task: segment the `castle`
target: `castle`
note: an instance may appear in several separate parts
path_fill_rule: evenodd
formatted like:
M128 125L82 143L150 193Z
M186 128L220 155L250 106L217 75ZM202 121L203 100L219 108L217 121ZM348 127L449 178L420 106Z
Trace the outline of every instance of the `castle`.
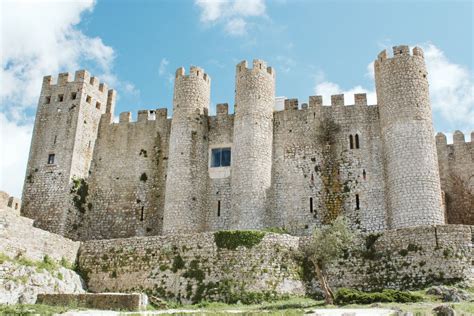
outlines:
M75 239L86 240L188 233L232 229L262 229L279 226L296 235L308 235L314 227L330 222L343 213L353 227L369 232L423 225L454 223L474 224L472 193L474 189L473 137L466 143L461 132L454 133L454 144L448 145L444 134L434 135L426 69L422 49L415 47L411 52L408 46L395 46L392 58L383 50L374 62L378 105L367 105L366 94L355 94L355 105L344 105L344 95L332 95L330 107L323 105L322 96L312 96L300 106L297 99L285 100L283 111L274 111L276 72L262 60L254 60L250 67L245 60L236 66L235 114L228 113L228 104L218 104L215 117L208 115L211 79L201 68L191 67L187 75L182 67L176 70L172 120L165 109L139 111L137 121L131 122L131 112L120 113L118 124L113 122L116 93L85 71L77 71L73 81L68 73L61 74L54 85L51 76L44 77L35 123L23 192L21 214L35 220L35 226Z

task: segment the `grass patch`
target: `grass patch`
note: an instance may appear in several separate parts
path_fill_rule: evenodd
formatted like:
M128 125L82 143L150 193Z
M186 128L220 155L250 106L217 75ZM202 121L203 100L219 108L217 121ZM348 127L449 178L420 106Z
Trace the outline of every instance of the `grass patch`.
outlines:
M59 263L59 265L60 265L65 268L71 270L76 270L76 264L74 263L69 262L65 257L62 257Z
M284 234L291 234L285 229L287 228L279 227L269 227L262 230L269 233Z
M42 305L43 304L28 305L18 304L16 305L0 305L0 314L3 315L53 315L66 312L71 309L71 307Z
M47 255L45 255L43 259L43 261L34 262L35 267L36 265L37 270L41 271L45 270L49 272L52 272L57 270L58 269L58 265L52 258Z
M51 273L58 270L59 266L61 265L67 268L70 269L69 265L66 267L65 261L64 263L62 259L59 264L53 259L50 256L46 255L43 258L43 260L39 261L32 260L21 255L21 256L15 258L11 258L5 254L0 252L0 264L8 261L18 265L29 267L35 267L38 273L45 270Z
M214 233L214 239L216 244L219 249L225 249L234 250L238 248L236 247L242 246L250 249L251 248L256 245L259 244L265 235L265 232L259 231L219 231Z
M10 261L11 260L10 257L5 254L1 252L0 253L0 264L2 264L7 261Z

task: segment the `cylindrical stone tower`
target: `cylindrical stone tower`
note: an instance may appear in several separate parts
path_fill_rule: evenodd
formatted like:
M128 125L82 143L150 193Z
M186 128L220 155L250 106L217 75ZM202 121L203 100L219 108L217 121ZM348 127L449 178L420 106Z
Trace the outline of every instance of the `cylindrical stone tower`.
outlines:
M259 229L264 227L264 219L269 191L271 184L272 150L273 128L273 109L275 101L275 71L262 60L253 60L253 68L248 69L246 60L236 66L236 91L235 100L236 104L235 111L231 168L232 204L232 214L231 229Z
M173 114L171 126L167 175L163 224L163 234L186 233L198 232L203 230L206 202L206 196L208 173L207 163L208 159L207 115L210 99L210 78L201 68L191 66L189 75L185 75L184 68L179 68L176 72L173 103Z
M395 46L393 50L394 57L388 58L386 51L381 52L374 64L376 88L380 117L386 185L388 224L392 229L422 225L444 224L444 215L442 209L440 182L429 95L427 73L422 49L415 47L411 55L408 46Z

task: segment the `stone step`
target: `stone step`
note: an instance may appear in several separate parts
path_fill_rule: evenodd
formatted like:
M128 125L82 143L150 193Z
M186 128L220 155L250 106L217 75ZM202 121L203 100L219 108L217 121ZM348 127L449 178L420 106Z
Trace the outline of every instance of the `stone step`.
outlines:
M106 310L127 310L132 311L145 310L148 304L148 298L146 294L140 293L87 293L85 294L38 294L36 304L41 304L59 306L73 306L75 307Z

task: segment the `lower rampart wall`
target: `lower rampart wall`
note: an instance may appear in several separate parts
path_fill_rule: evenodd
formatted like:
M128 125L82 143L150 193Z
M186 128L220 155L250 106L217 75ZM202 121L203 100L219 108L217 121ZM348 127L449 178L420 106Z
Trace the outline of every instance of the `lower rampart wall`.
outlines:
M33 220L13 214L7 210L0 209L0 252L12 258L22 256L34 260L43 260L46 255L58 261L64 259L71 263L75 262L80 243L68 239L56 234L34 227L33 226Z
M129 292L143 291L150 295L187 302L194 302L204 299L212 300L243 301L259 296L292 295L310 295L319 291L313 270L301 254L301 250L308 239L282 234L253 232L236 234L218 232L189 235L180 235L89 241L82 244L79 256L79 266L86 277L90 292L112 291ZM329 272L330 283L336 287L352 287L367 290L382 288L415 289L434 283L449 283L472 280L472 226L442 225L402 229L364 236L358 245L332 266Z

